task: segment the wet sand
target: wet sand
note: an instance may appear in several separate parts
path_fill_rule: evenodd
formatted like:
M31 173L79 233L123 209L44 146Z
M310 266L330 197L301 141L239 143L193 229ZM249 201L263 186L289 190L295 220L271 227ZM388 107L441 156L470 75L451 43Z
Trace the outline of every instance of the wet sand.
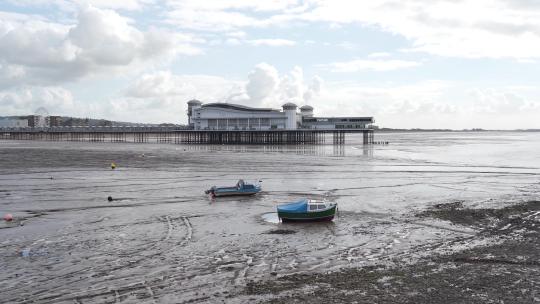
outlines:
M499 154L493 153L479 161L469 151L472 145L496 146L499 152L512 145L514 154L525 155L537 148L536 140L527 145L520 135L502 135L474 141L468 135L457 138L448 136L444 142L433 136L431 144L400 142L401 138L390 138L391 145L367 149L352 141L345 146L245 146L241 147L132 144L25 142L0 141L0 213L13 213L15 221L0 223L0 292L5 303L194 303L296 302L459 303L530 303L538 300L538 211L540 162L523 157L503 163ZM275 221L275 205L305 196L334 199L338 202L340 212L331 223L282 224ZM262 180L264 192L254 197L209 199L203 192L211 186L233 184L240 178L250 181ZM109 168L111 161L119 165L114 171Z
M399 256L394 256L389 260L382 258L372 265L358 268L348 268L334 272L305 274L285 275L271 281L249 282L245 290L246 295L257 296L249 299L255 299L267 295L263 302L274 303L471 303L540 303L540 200L516 204L499 209L475 209L463 208L460 203L441 204L416 216L423 218L436 218L474 229L475 233L468 236L457 237L451 240L419 245L409 253L405 252ZM408 258L421 251L425 257L411 262Z

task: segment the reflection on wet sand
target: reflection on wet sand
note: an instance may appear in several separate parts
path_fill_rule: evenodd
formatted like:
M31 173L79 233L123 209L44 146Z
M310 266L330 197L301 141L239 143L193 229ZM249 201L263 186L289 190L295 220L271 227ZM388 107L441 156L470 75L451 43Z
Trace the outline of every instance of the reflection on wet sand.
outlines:
M372 145L363 145L355 146L322 144L320 145L302 144L304 145L193 145L183 146L178 150L193 151L202 151L206 152L210 151L217 152L221 151L228 152L250 152L273 153L292 153L300 155L323 156L346 156L348 150L356 153L361 152L361 155L371 157L373 156L374 146Z

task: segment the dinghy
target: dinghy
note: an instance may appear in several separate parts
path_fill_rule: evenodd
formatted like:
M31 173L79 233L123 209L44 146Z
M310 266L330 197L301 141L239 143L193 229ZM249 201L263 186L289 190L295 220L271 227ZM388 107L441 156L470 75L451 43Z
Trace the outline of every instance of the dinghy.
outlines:
M208 190L205 191L206 194L210 194L214 197L231 196L242 196L253 195L261 191L261 187L259 184L255 185L256 184L251 184L245 183L241 178L234 187L220 187L214 186Z

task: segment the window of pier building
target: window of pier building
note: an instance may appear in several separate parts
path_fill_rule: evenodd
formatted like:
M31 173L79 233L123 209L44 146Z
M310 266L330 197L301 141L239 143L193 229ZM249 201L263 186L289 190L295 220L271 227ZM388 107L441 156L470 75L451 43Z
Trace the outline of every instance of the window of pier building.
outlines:
M249 119L247 118L240 118L242 119L238 119L239 123L238 125L239 129L244 129L244 130L248 128L249 126Z

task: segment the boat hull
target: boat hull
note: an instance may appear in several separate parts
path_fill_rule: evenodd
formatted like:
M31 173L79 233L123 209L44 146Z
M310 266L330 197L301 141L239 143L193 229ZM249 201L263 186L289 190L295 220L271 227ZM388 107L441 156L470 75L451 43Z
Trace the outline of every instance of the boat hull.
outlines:
M290 212L282 211L278 210L278 217L284 222L295 222L318 221L329 221L333 220L336 210L335 206L327 210L322 211L318 212Z
M231 191L226 192L222 192L216 191L217 192L212 192L213 196L217 197L234 196L248 196L257 194L260 191L246 192L229 192Z

